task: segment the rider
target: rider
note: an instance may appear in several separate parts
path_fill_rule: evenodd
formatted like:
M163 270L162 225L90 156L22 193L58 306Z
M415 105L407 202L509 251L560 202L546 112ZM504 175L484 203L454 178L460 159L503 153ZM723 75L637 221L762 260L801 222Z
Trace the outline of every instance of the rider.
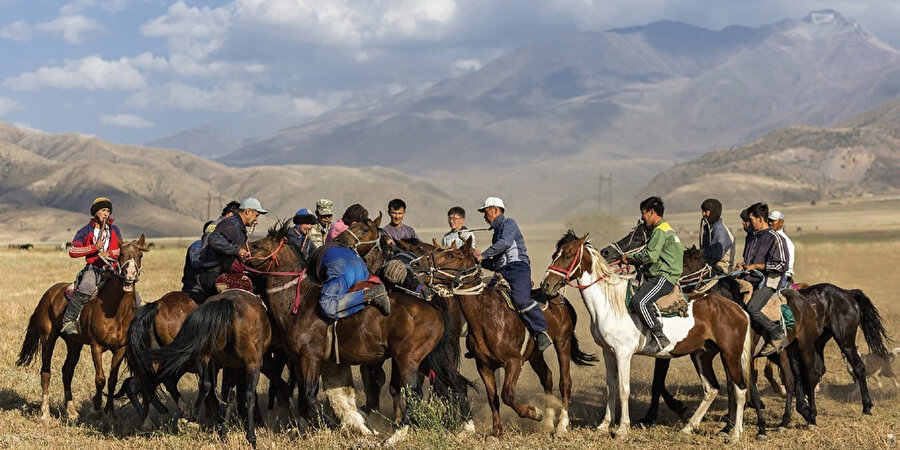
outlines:
M319 247L324 245L326 236L328 235L332 225L333 213L333 201L324 198L317 201L315 211L316 221L315 226L310 229L309 233L309 237L312 241L315 247Z
M235 272L235 263L243 260L250 256L249 250L245 248L248 236L246 227L255 223L261 214L265 214L269 211L264 209L256 198L250 197L240 202L238 214L222 221L208 237L207 245L201 251L201 266L203 270L199 277L205 296L215 295L217 291L215 284L216 279L222 273Z
M781 286L779 286L779 290L789 287L793 284L794 267L795 257L795 246L791 239L786 234L784 230L784 225L785 215L780 211L776 210L769 213L768 220L770 225L779 235L785 243L789 258L787 271L785 272L785 276Z
M377 283L373 287L351 292L350 289L358 283L364 281L371 281L368 267L356 251L343 245L340 240L332 240L322 250L318 265L318 279L323 280L319 302L321 309L329 319L336 320L347 317L360 311L367 305L376 306L386 317L390 312L390 302L383 284Z
M346 209L341 219L332 225L326 237L325 242L327 243L332 241L337 236L355 223L368 219L369 215L368 211L361 204L353 204Z
M701 205L702 218L700 224L700 247L704 260L720 272L726 274L731 272L734 264L735 248L734 237L729 228L725 226L721 217L722 205L720 201L712 197L703 201Z
M461 247L467 239L472 238L472 246L475 247L475 238L473 233L464 225L465 219L465 211L462 207L454 206L447 211L448 223L451 229L442 237L442 246L451 246L453 242L457 242L457 247Z
M186 252L185 261L183 269L182 286L181 291L187 294L197 302L201 302L205 298L202 287L199 280L199 276L202 271L200 260L203 242L208 234L206 231L215 221L209 221L204 224L202 230L203 234L201 238L193 242L188 248ZM213 227L210 231L215 230Z
M682 274L683 254L684 249L674 230L663 217L665 208L662 198L654 196L646 199L640 203L641 216L645 225L654 228L645 248L628 258L626 262L635 263L642 266L641 271L643 280L631 302L631 306L651 331L658 349L650 350L654 353L661 351L669 346L670 342L663 332L662 324L649 307L659 299L672 291Z
M510 284L512 301L523 320L534 335L538 352L542 352L553 343L546 331L547 327L545 316L539 304L530 297L532 287L530 261L526 249L524 238L516 222L505 216L505 206L501 198L495 197L487 197L482 207L477 210L483 213L485 220L493 230L492 245L481 253L476 250L475 255L482 267L501 274Z
M287 242L294 247L304 264L309 258L312 252L317 247L313 241L311 234L312 229L316 227L317 220L315 216L309 212L305 207L296 212L292 220L294 225L288 235Z
M70 257L75 258L85 257L86 264L76 277L75 291L64 312L61 332L70 336L78 333L78 318L83 307L98 290L102 269L108 266L115 269L120 250L121 233L118 227L113 224L114 219L110 217L112 209L111 201L105 197L98 197L93 201L90 209L91 219L88 224L77 231L73 239L69 252Z
M762 287L754 290L751 298L747 304L747 310L753 322L758 326L763 329L763 333L768 342L760 354L764 356L780 351L785 345L784 333L781 327L766 316L761 310L769 300L781 283L788 266L789 257L783 241L775 231L768 226L767 219L769 215L768 205L761 203L757 203L750 206L747 210L752 227L752 238L748 237L748 244L744 251L744 262L739 264L738 268L746 271L757 270L763 273L763 279L754 273L747 273L744 278L756 287L761 282L765 283Z

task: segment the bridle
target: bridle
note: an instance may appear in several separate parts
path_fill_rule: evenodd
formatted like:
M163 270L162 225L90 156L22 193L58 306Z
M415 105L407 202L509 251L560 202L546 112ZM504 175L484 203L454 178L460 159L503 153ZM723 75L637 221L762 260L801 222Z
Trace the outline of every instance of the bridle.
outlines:
M579 246L575 257L566 270L554 264L556 260L548 267L547 274L553 273L562 277L566 286L574 287L581 291L607 278L612 274L617 274L626 273L630 270L630 266L626 264L622 265L609 274L602 275L593 281L585 285L574 283L575 277L571 277L575 272L580 270L583 274L582 264L584 248L589 245L586 241Z
M353 244L347 245L347 247L354 250L360 257L364 259L372 253L377 246L380 250L381 244L381 240L380 233L376 233L376 239L362 241L353 231L349 228L343 232L347 232L355 241ZM357 248L362 245L368 245L373 244L365 254L360 254Z
M468 267L439 267L436 262L436 255L439 250L448 251L437 247L409 262L411 266L424 258L427 263L427 268L416 270L417 275L425 275L428 279L428 286L436 293L441 296L462 295L476 295L481 293L486 285L481 279L481 270L478 264ZM444 283L435 284L435 280L449 282L449 290L445 287ZM475 283L471 286L463 288L466 284Z
M134 256L123 262L116 260L104 258L100 257L111 271L131 285L133 285L137 283L143 270L137 263ZM127 269L133 264L135 267L134 279L129 281L127 278L128 276ZM120 248L120 254L125 247L132 246L138 247L139 250L138 244L131 242L126 242Z
M273 265L277 268L280 264L278 258L278 254L284 246L288 238L284 237L279 240L275 249L268 255L264 257L252 256L248 257L245 261L255 260L259 260L261 264L267 261L270 262L265 270L259 270L245 264L243 269L249 272L268 277L275 276L279 276L292 277L293 279L279 286L266 289L266 294L275 294L296 286L296 291L292 313L297 314L299 307L299 302L301 294L301 282L305 277L307 269L305 268L299 271L292 272L272 271ZM249 253L249 245L249 241L244 245Z
M646 231L640 224L635 227L629 235L628 243L633 242L638 231L640 229L644 238L644 244L629 251L624 251L621 247L618 242L612 242L610 245L620 256L616 259L623 263L626 258L638 253L647 247L647 236ZM612 261L616 263L616 260Z

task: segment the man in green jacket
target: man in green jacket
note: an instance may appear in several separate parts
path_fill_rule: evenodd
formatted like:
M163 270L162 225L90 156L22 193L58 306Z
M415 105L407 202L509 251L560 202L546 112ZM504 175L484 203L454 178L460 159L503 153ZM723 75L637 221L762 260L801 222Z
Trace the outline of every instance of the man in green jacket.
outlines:
M654 351L649 342L647 350L653 353L661 351L669 346L670 342L663 332L662 325L650 307L660 298L671 293L682 274L683 246L672 228L663 218L664 204L661 198L655 196L645 199L640 205L641 215L645 225L654 228L646 246L643 250L628 258L628 262L642 266L641 270L643 281L631 301L631 307L651 331L658 347Z

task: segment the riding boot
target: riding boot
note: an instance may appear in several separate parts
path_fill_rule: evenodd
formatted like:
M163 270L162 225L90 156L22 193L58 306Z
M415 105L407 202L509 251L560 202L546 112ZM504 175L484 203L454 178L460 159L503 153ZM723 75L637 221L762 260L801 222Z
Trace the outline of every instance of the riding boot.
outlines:
M551 339L546 331L542 331L535 334L536 347L538 352L542 352L548 348L552 343Z
M654 339L654 340L647 344L656 344L656 349L654 350L650 349L655 353L663 350L669 346L670 342L663 332L662 325L663 324L659 324L652 328L651 329L651 333Z
M63 319L61 333L68 335L75 335L79 333L78 319L83 308L90 299L91 295L76 291L73 293L71 301L68 304L63 315Z
M772 354L777 353L783 350L787 343L785 337L783 333L779 332L773 337L769 341L760 351L760 356L768 356Z
M365 299L365 303L373 306L380 310L384 316L388 316L390 313L390 300L386 292L384 285L378 284L373 287L364 290Z

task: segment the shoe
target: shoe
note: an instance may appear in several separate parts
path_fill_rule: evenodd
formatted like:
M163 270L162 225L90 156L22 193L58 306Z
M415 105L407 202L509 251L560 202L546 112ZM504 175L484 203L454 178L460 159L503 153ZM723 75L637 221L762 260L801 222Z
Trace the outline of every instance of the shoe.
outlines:
M655 328L651 329L651 333L654 338L656 344L658 348L657 352L662 351L670 345L670 342L663 332L661 324Z
M61 334L68 335L75 335L79 334L78 326L77 321L70 321L62 323Z
M75 292L67 306L63 314L62 322L61 333L67 335L75 335L79 334L79 326L78 321L82 310L85 305L90 299L91 295L80 292Z
M772 354L780 352L785 347L785 341L784 337L778 337L771 340L762 348L760 352L760 356L768 356Z
M536 334L535 338L537 351L542 352L551 346L552 342L549 336L545 330Z
M379 284L371 288L365 289L364 293L366 300L366 304L373 306L380 310L384 316L389 316L391 307L390 304L390 300L386 292L384 285Z

